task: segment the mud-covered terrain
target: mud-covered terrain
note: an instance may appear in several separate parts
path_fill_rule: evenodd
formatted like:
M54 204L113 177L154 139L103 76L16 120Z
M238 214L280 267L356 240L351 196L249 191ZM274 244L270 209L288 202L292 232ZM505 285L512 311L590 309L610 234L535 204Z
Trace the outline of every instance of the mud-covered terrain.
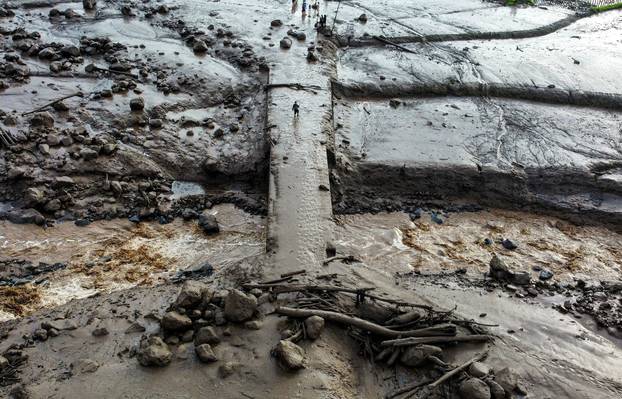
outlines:
M594 12L587 1L544 0L512 7L498 0L358 0L342 1L264 0L256 2L229 0L16 0L0 4L0 396L12 398L294 398L436 398L440 399L613 398L622 397L622 146L622 11Z

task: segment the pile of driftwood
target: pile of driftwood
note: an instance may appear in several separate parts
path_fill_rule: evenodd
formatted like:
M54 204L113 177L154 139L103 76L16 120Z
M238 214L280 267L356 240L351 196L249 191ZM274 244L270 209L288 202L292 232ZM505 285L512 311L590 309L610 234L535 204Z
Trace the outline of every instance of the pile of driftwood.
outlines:
M483 343L492 341L494 337L487 332L486 327L495 327L457 317L452 310L446 311L436 310L426 305L411 303L374 294L375 287L355 288L345 287L331 281L333 276L320 276L322 283L318 284L318 279L298 281L293 277L306 273L300 271L283 275L281 279L255 284L244 284L246 290L260 290L271 294L282 305L276 307L276 313L289 317L294 323L293 334L290 340L294 342L307 338L304 320L313 316L346 327L348 334L360 344L361 352L374 363L385 362L389 367L399 363L411 367L430 367L440 372L440 377L404 386L388 394L387 398L427 397L429 393L465 370L472 364L486 358L487 351L477 354L469 361L456 367L447 364L442 360L443 348L468 343Z

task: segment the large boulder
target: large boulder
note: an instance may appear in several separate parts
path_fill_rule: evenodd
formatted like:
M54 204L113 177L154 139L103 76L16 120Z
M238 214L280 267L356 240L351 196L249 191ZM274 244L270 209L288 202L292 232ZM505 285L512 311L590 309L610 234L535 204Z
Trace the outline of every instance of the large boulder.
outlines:
M170 311L165 314L162 318L161 323L162 328L169 331L184 331L192 327L192 320L187 316L179 313L175 311Z
M273 352L279 363L285 370L294 371L304 368L304 363L305 351L299 346L287 340L281 340L275 348Z
M248 295L236 289L231 289L225 299L224 314L229 321L238 322L242 322L250 319L253 315L257 307L257 299L252 295Z
M162 367L167 365L171 362L173 355L168 346L160 337L154 336L150 337L142 337L139 349L137 353L137 358L140 364L147 367L153 366Z
M316 340L321 334L323 330L325 323L324 319L319 316L311 316L304 320L305 330L309 339Z
M401 355L400 360L403 364L407 366L416 367L420 366L426 362L430 356L438 356L442 354L442 349L438 347L430 345L420 345L408 347Z
M465 380L460 384L459 389L460 397L464 399L491 399L491 394L490 389L486 383L478 378L470 378Z

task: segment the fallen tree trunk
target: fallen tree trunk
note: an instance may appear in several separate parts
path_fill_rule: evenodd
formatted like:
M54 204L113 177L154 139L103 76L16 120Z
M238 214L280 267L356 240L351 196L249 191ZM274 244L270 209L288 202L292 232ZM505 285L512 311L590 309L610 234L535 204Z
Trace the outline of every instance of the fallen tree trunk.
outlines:
M463 342L486 342L491 341L495 338L490 335L470 335L466 336L431 336L408 338L399 339L383 341L381 344L382 347L397 346L408 346L412 345L440 343Z
M406 331L399 331L391 330L378 324L355 317L348 316L337 312L311 309L299 309L287 307L278 307L275 313L297 318L304 318L312 316L319 316L325 319L341 324L349 325L372 333L376 335L388 337L426 337L446 334L451 335L455 334L455 325L453 329L449 328L447 324L414 330Z

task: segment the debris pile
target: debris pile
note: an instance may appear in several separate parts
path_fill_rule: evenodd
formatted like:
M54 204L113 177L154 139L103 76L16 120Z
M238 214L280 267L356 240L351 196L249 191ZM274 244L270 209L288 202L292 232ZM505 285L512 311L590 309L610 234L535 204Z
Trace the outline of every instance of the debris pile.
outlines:
M217 346L222 341L218 331L228 332L227 323L243 324L246 329L253 330L262 328L262 317L286 316L288 321L279 324L279 337L271 352L279 367L289 372L295 372L306 368L306 353L303 341L319 340L326 325L336 324L346 329L347 335L358 343L361 354L375 364L383 363L388 367L416 368L425 371L426 379L406 384L387 394L388 398L417 396L422 398L441 393L445 398L457 394L464 398L503 398L512 393L526 394L509 369L493 372L491 367L482 362L489 352L485 349L457 367L447 363L445 349L469 343L489 346L495 338L485 328L491 326L458 317L453 310L441 311L428 306L375 295L373 287L353 288L341 286L337 280L327 284L325 275L322 284L305 278L306 282L298 282L296 276L304 275L305 270L284 275L279 279L261 283L242 284L242 289L216 291L201 282L186 280L177 298L160 320L160 331L150 336L144 336L136 352L139 363L144 366L166 366L171 362L173 351L170 347L193 342L197 358L206 364L219 361Z

